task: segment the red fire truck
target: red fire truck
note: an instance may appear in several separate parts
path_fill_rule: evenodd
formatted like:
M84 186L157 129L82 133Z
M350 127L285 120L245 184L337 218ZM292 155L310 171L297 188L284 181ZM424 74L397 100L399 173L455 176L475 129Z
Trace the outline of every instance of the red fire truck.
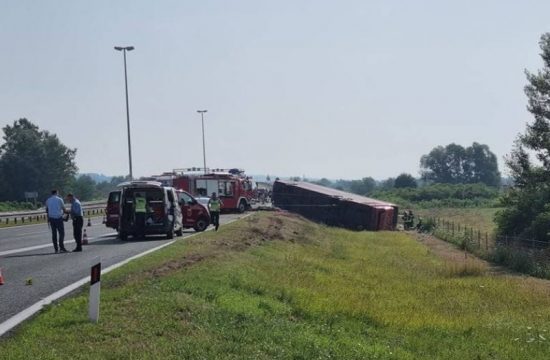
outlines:
M205 171L201 168L188 168L186 169L176 169L168 173L153 177L156 181L160 181L166 186L172 186L178 189L184 190L196 197L210 197L213 191L220 197L224 204L222 210L236 210L243 213L250 206L253 195L252 184L252 180L244 174L244 170L236 169L208 169Z

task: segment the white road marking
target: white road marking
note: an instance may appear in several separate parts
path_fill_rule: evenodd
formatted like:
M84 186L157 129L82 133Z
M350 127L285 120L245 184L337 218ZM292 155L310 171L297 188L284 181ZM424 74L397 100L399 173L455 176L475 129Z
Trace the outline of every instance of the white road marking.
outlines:
M13 254L31 251L44 248L51 247L54 245L51 241L50 243L33 246L22 248L13 249L0 252L0 256L10 255ZM99 238L107 237L118 233L114 232L113 233L105 234L98 237ZM70 240L64 241L64 244L69 244L76 243L74 242L76 241L68 239ZM90 238L88 238L88 240L92 240L96 238Z
M0 337L39 311L45 306L75 290L89 281L89 277L85 277L44 298L22 311L0 324ZM140 253L118 263L112 265L103 270L102 273L105 274L122 266L133 260L159 250L174 243L177 239L168 242L156 247ZM250 213L237 219L233 219L220 226L226 225L253 215ZM201 233L195 233L184 238L188 238L199 235ZM204 231L210 231L215 228L209 228Z

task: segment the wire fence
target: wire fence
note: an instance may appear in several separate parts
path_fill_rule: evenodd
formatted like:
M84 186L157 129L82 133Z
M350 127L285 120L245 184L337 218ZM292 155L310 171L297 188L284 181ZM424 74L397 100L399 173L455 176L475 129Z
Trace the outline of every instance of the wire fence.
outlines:
M549 249L550 243L529 238L512 235L495 235L486 231L482 231L473 227L449 220L437 218L429 218L430 222L435 225L434 232L441 235L446 238L452 239L452 242L462 241L467 243L471 247L488 252L499 246L503 246L528 249Z
M543 278L550 278L550 243L529 238L507 235L495 235L470 226L449 220L431 217L426 219L429 226L425 228L438 238L456 245L464 250L486 259L520 272Z

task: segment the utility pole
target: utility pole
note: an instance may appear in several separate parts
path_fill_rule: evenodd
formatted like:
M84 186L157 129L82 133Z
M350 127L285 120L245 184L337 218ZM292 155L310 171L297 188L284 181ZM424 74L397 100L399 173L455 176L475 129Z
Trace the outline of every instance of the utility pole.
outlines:
M204 113L208 112L206 111L208 110L197 110L197 112L201 114L202 128L202 133L203 151L203 160L204 174L208 173L207 172L206 165L205 144L205 139L204 120Z
M126 57L126 52L134 50L134 46L129 46L123 47L115 46L114 49L118 51L123 51L124 65L125 89L126 106L127 122L128 151L129 157L129 172L130 180L133 180L132 157L131 150L131 144L130 121L129 109L128 92L127 68Z

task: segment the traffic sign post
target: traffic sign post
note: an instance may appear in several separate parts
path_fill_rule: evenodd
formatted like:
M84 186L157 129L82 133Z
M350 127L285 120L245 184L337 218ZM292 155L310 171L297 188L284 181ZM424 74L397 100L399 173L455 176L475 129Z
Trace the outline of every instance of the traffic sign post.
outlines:
M99 319L100 290L101 264L101 258L97 257L92 261L91 272L90 290L89 301L89 318L91 322L97 323Z

